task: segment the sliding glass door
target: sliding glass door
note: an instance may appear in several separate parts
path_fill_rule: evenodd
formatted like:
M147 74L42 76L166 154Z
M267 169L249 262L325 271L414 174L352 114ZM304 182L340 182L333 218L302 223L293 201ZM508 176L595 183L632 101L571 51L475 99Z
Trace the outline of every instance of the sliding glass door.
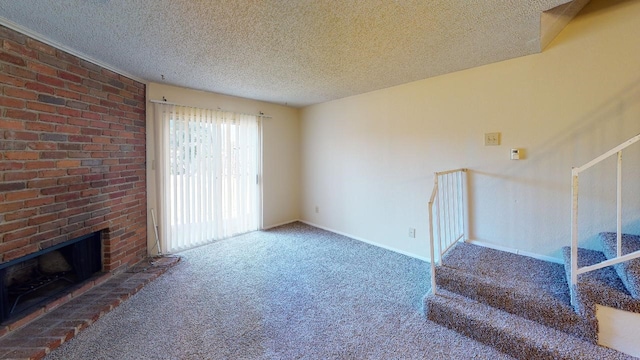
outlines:
M170 105L156 104L156 118L161 111L163 152L162 166L156 171L162 174L162 217L166 231L163 232L166 251L173 252L258 229L261 215L260 193L261 145L260 120L257 116Z

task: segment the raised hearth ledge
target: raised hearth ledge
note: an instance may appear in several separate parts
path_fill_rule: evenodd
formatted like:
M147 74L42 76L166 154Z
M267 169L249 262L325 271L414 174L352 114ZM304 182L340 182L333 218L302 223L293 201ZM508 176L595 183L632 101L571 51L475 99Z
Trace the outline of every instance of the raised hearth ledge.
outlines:
M90 279L84 284L70 293L51 303L12 323L4 325L0 328L0 359L41 359L51 351L72 338L81 331L140 290L147 284L163 274L166 270L179 262L179 257L165 257L154 259L151 265L147 259L132 267L130 271L113 275L109 273L99 275Z

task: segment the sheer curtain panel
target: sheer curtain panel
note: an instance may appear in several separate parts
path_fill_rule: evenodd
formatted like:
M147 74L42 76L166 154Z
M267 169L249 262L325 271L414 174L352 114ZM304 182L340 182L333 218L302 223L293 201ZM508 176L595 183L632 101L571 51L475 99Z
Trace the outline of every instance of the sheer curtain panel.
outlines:
M161 242L164 251L171 253L235 235L260 228L261 210L260 176L261 168L261 119L257 116L159 103L154 103L156 158L156 175L158 191Z

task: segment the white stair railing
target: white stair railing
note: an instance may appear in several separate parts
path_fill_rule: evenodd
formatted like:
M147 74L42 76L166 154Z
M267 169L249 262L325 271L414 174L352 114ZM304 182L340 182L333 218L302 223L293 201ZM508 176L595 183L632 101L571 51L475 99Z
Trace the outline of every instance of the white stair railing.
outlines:
M467 182L466 177L467 169L457 169L435 173L434 179L434 185L428 206L430 230L429 231L430 240L431 272L431 283L432 293L435 295L437 291L436 284L436 265L441 262L442 256L459 241L466 241L467 195ZM436 243L438 248L436 254Z
M572 200L573 204L571 217L572 223L571 236L572 234L571 257L571 290L573 296L577 284L578 275L584 273L620 263L636 258L640 258L640 251L636 251L628 254L622 254L622 151L636 142L640 141L640 133L625 142L580 167L574 167L572 170ZM617 195L616 199L617 217L617 257L592 265L578 268L578 204L579 182L579 174L606 159L617 154ZM572 303L576 297L572 296Z

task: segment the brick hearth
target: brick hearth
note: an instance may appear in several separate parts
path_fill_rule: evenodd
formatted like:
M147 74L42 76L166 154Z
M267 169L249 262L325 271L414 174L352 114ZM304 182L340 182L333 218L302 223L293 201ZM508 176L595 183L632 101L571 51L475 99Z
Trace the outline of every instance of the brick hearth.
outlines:
M139 291L147 284L155 279L180 260L176 257L156 259L151 265L145 261L126 272L115 275L105 274L94 279L68 296L51 305L50 309L39 310L21 321L7 326L0 327L0 334L7 334L0 338L0 359L11 359L38 360L73 337ZM19 327L14 330L10 327Z

